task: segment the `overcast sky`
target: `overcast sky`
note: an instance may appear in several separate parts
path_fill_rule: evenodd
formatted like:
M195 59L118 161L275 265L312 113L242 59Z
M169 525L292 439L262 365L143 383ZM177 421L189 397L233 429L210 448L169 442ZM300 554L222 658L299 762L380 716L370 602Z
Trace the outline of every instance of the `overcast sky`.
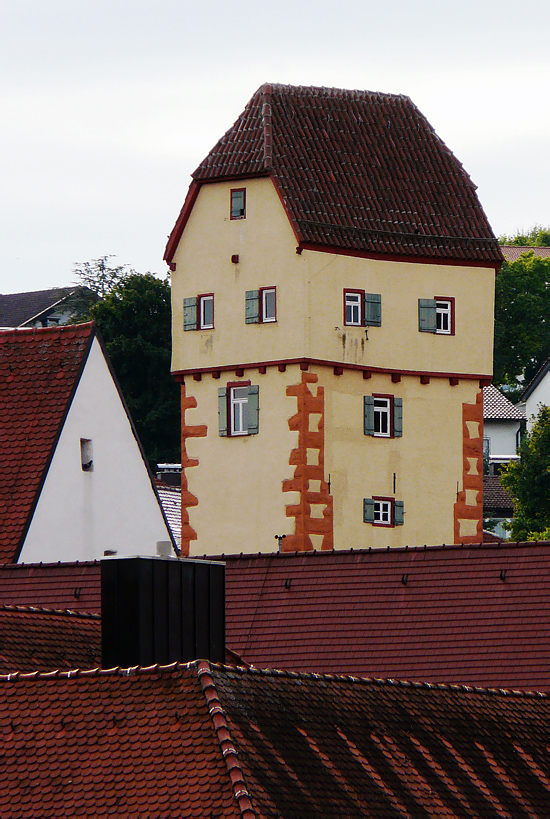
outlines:
M167 273L162 259L165 243L183 202L192 171L240 113L256 88L265 82L328 86L407 94L466 168L477 187L481 202L497 235L550 222L549 0L315 0L277 0L271 3L167 0L1 0L0 15L1 199L0 292L7 293L64 285L74 282L73 264L110 254L140 272Z

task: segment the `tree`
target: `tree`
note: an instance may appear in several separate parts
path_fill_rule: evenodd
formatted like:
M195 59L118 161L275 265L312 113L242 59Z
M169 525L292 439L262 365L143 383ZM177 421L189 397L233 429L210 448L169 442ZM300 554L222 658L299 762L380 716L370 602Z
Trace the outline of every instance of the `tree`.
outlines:
M550 354L550 258L539 258L531 251L524 254L515 262L504 262L496 278L495 303L494 381L497 385L519 393L530 380Z
M526 233L517 232L513 237L503 236L499 237L499 243L502 245L510 245L534 247L550 246L550 227L544 228L539 225L535 225L531 230Z
M88 262L76 263L73 271L80 281L81 285L96 294L98 298L103 299L119 284L126 278L136 272L127 265L109 266L109 260L115 257L111 254L99 258Z
M550 407L541 406L531 433L524 438L520 447L520 460L509 464L501 473L501 483L514 499L514 517L511 528L511 535L514 540L524 540L531 539L538 534L538 539L544 539L544 533L550 526Z
M101 284L106 288L104 297L91 307L88 315L97 322L148 460L153 470L158 462L179 462L181 457L180 442L180 405L179 388L170 374L171 342L171 322L170 289L168 281L157 279L151 273L121 272L126 266L113 269L119 271L116 281L106 270L105 280ZM105 262L109 257L90 263Z

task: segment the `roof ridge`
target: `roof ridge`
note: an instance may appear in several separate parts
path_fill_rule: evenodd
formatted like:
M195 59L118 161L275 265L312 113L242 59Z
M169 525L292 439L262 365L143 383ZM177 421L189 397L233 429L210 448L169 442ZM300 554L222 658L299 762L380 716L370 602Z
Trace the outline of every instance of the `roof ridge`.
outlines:
M58 615L73 616L79 618L101 620L101 614L93 612L80 611L69 609L58 609L40 606L30 605L8 604L0 604L0 611L10 611L18 613L49 614Z
M211 663L207 661L199 661L197 671L202 690L206 701L222 755L226 765L234 795L239 807L241 816L247 819L254 819L257 815L252 806L252 800L239 759L237 750L232 738L225 711L219 698L214 679L211 673Z
M0 338L10 335L15 335L20 336L25 334L38 335L50 335L52 336L56 333L67 333L71 332L85 335L93 330L95 326L95 321L89 321L75 324L57 325L54 327L23 327L0 329Z

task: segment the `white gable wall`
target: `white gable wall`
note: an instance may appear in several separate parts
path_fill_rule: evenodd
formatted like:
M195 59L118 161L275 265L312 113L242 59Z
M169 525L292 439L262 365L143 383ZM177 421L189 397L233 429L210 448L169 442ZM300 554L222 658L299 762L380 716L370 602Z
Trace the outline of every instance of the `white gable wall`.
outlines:
M106 550L116 551L118 555L155 555L157 541L169 541L170 537L128 418L98 341L95 338L56 449L18 562L38 562L87 560L101 558ZM93 469L89 471L82 470L80 438L92 439Z
M550 370L548 370L545 375L534 389L525 402L525 410L527 418L527 429L531 432L537 414L541 405L550 406Z
M503 419L495 420L484 420L484 437L490 439L490 459L511 459L516 457L517 453L516 449L517 437L521 422L516 420Z

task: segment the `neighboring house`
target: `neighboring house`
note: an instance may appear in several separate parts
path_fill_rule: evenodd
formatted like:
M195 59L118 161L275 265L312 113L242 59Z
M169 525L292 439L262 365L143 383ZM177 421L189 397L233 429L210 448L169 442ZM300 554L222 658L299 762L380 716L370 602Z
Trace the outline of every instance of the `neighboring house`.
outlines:
M550 359L548 359L539 369L522 394L517 408L524 411L527 418L527 428L529 432L532 430L535 418L541 405L550 406Z
M239 118L196 170L185 203L168 241L165 257L172 271L173 372L182 385L182 553L271 550L276 535L286 535L281 547L287 551L447 542L474 542L482 539L482 385L489 383L492 367L494 277L503 257L467 174L408 97L367 92L266 85L256 92Z
M501 250L505 259L509 262L517 261L523 254L532 252L536 256L542 258L546 258L550 257L550 247L505 245L501 245Z
M224 555L226 582L226 645L239 659L239 663L265 668L413 680L429 683L448 683L495 688L514 688L550 692L550 601L547 579L550 575L550 542L403 549L240 555ZM66 565L0 566L0 603L7 605L37 606L100 613L100 562Z
M170 484L166 484L157 479L156 484L157 492L174 540L179 548L181 541L181 488Z
M483 388L484 447L484 455L488 463L490 474L498 474L500 467L511 461L519 458L518 451L521 434L525 426L525 412L512 404L496 387L490 385Z
M45 290L10 294L0 294L0 329L28 327L47 327L67 324L75 315L76 299L80 291L86 288L72 287L64 288L53 288Z
M107 359L101 340L92 323L55 328L0 331L0 562L32 562L97 558L106 554L151 554L170 548L171 536L129 414Z
M514 507L512 498L502 485L500 481L500 476L496 474L484 475L483 483L484 487L484 518L491 519L494 523L493 531L499 539L506 539L508 536L508 531L504 529L503 524L511 522L514 515ZM487 541L486 534L484 532L484 541Z
M3 728L0 791L0 810L3 816L79 816L224 817L369 817L548 816L550 801L550 763L547 749L550 712L548 695L386 681L238 668L198 661L184 665L0 675L0 712Z

